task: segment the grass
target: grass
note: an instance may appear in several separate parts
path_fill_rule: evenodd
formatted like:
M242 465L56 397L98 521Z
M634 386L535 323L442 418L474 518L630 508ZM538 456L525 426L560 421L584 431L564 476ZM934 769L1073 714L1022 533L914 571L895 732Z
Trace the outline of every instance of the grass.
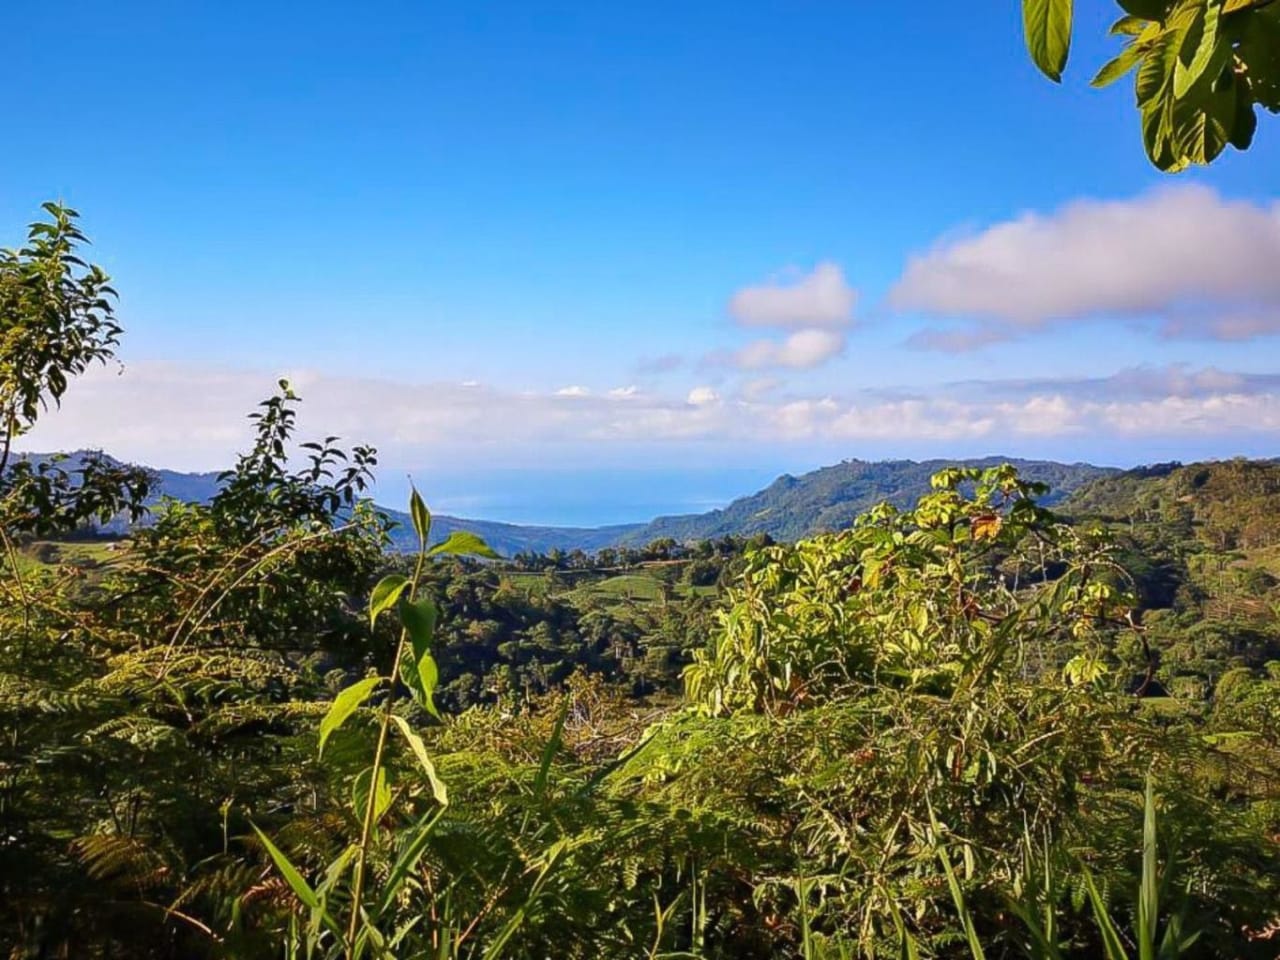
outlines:
M23 546L16 551L20 575L29 576L54 569L63 564L98 565L108 563L118 555L117 551L123 548L120 541L98 540L74 540L68 541L51 540L34 542Z
M662 596L662 585L655 577L643 573L633 573L614 576L596 583L586 585L584 589L599 596L610 598L640 600L660 600Z
M622 572L594 570L556 571L553 582L544 572L504 571L502 575L512 586L530 596L544 597L552 593L564 595L579 602L603 601L606 605L638 603L642 604L655 603L662 601L665 584L670 584L671 598L677 600L699 597L715 597L718 593L718 586L692 586L675 578L669 564L652 564L628 569Z

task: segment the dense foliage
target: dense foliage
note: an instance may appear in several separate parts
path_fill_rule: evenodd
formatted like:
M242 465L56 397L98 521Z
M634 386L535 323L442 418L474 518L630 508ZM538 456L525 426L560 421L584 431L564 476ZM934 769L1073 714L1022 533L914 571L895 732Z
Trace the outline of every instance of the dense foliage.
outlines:
M1009 465L940 469L918 502L880 505L833 532L786 545L761 537L498 559L474 532L440 534L416 492L407 515L412 556L387 553L390 520L362 499L374 451L295 441L298 399L285 382L253 414L257 438L205 503L161 502L127 540L85 540L85 521L141 508L152 479L130 468L16 459L0 476L0 938L12 957L984 957L1274 957L1280 926L1280 606L1275 574L1277 465L1244 463L1162 468L1096 480L1053 514L1044 487ZM27 398L8 409L6 450L87 363L108 359L119 333L102 272L80 263L74 213L54 206L25 249L0 260L5 350L0 398ZM74 328L81 348L29 363L30 350Z
M1272 0L1117 0L1122 15L1111 28L1111 35L1123 38L1124 49L1097 72L1092 85L1105 87L1132 72L1144 146L1151 162L1162 171L1177 172L1195 164L1210 164L1230 145L1243 151L1251 145L1257 126L1257 108L1280 113L1280 10ZM1072 32L1073 0L1022 0L1026 44L1033 61L1051 80L1060 81L1068 58Z

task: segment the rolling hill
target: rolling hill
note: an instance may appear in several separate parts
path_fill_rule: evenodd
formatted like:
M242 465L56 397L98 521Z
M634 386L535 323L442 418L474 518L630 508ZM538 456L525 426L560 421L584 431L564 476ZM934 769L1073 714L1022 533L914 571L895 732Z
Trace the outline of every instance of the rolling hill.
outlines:
M1088 482L1120 472L1115 469L1080 463L1069 464L993 456L963 461L941 460L916 461L906 460L871 462L851 459L798 476L784 475L760 492L735 500L724 508L701 514L661 517L622 538L627 545L644 544L663 537L683 541L765 533L779 540L793 540L822 531L846 527L856 516L885 500L903 508L929 489L930 476L944 467L958 465L985 467L1007 462L1015 465L1027 478L1048 483L1052 489L1045 503L1055 504Z
M595 551L607 546L640 546L665 537L681 542L735 535L766 533L778 540L790 540L847 525L852 519L884 499L903 507L928 490L932 473L958 462L948 460L871 462L851 459L798 476L784 475L759 492L737 499L723 508L700 514L660 517L650 522L599 527L530 526L441 515L434 518L433 540L463 528L483 536L497 552L506 556L525 551L544 553L554 549ZM983 467L1011 461L1028 477L1051 485L1047 503L1056 503L1093 481L1122 474L1120 470L1085 464L989 457L962 461L964 465ZM207 501L217 489L217 473L188 473L154 468L160 483L155 501L164 495L191 502ZM393 545L400 550L413 546L412 526L406 513L388 508L386 512L400 525L393 532ZM28 454L35 459L49 455Z

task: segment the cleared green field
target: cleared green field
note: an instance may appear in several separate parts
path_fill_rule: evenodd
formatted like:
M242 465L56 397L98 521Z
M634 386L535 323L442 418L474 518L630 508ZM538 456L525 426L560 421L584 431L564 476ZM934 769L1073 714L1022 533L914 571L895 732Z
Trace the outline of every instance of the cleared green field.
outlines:
M19 570L23 576L32 575L65 564L106 564L119 555L119 551L125 548L121 541L38 541L22 546L15 551Z
M653 601L660 600L663 595L661 583L652 576L641 573L617 575L598 582L585 585L580 589L595 595L609 598Z

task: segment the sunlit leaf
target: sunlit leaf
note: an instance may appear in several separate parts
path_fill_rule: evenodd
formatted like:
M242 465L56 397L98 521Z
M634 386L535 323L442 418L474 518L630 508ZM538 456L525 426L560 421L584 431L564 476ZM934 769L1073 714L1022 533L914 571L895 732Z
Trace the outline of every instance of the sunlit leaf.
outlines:
M431 515L425 503L416 488L411 488L410 507L411 517L419 542L420 549L424 549L430 534L431 522Z
M250 824L285 881L304 905L314 910L320 909L320 898L289 859L255 824Z
M477 556L492 559L498 559L499 555L489 547L481 537L468 531L455 531L449 535L447 539L434 546L428 551L429 555L439 555L444 554Z
M1136 42L1126 47L1124 51L1101 68L1091 81L1091 85L1098 88L1106 87L1133 69L1142 58L1143 48Z
M372 692L382 681L382 677L374 676L360 681L346 688L335 697L319 727L319 752L323 754L324 747L328 738L341 727L352 714L367 701Z
M996 538L999 534L1003 523L1001 517L997 514L992 513L975 516L971 522L971 529L973 540L978 541Z
M1060 81L1068 58L1071 37L1073 8L1073 0L1023 0L1022 9L1026 45L1033 61L1044 74L1056 82Z
M399 607L399 615L411 641L413 661L412 665L407 665L402 675L418 701L433 716L440 717L434 702L434 691L438 683L438 667L431 653L438 613L436 605L428 597L413 602L403 601Z
M374 588L370 597L369 607L370 625L374 624L381 613L395 605L401 595L410 583L406 577L396 574L392 574L382 578Z
M448 806L448 794L446 786L439 778L422 739L410 726L405 719L397 715L393 715L392 719L406 740L426 774L435 800L442 806Z
M373 795L374 807L374 821L381 819L390 807L392 798L384 767L378 767L377 772L376 787ZM352 782L352 808L362 814L366 809L369 802L369 787L373 771L370 766L358 774Z
M1230 52L1230 46L1220 37L1219 26L1222 9L1220 0L1208 0L1197 17L1193 28L1188 31L1184 42L1193 48L1190 57L1184 61L1185 49L1174 68L1174 96L1182 99L1207 72L1211 75L1219 71L1225 58ZM1209 70L1213 64L1217 64L1217 71Z

